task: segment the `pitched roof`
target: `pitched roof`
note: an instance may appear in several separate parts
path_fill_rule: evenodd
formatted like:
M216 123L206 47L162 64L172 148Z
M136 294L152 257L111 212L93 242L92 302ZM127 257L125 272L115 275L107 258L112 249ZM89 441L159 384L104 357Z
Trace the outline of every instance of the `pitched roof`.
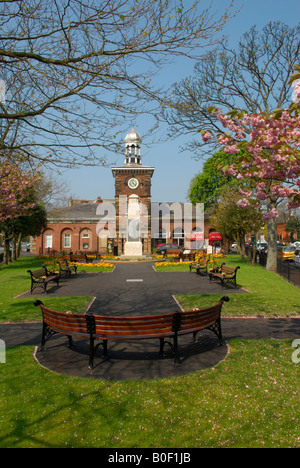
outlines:
M48 217L48 221L99 221L100 218L106 214L104 212L105 208L105 204L108 203L114 204L116 200L104 200L103 203L94 203L96 202L78 204L73 206L55 210L50 213ZM99 207L98 213L96 212Z

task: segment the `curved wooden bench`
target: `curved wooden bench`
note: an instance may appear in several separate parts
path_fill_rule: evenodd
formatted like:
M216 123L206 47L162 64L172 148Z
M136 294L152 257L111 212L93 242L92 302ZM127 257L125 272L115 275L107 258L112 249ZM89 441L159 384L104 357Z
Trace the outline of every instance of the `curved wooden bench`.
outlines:
M223 296L218 304L207 308L157 315L130 317L103 316L91 314L76 314L59 312L46 308L40 300L35 301L34 305L41 307L43 318L43 325L41 345L42 351L46 342L54 333L61 333L68 337L70 347L74 346L72 337L78 337L90 339L89 367L93 369L94 357L98 345L103 345L104 357L108 358L107 344L108 340L119 341L149 339L159 339L160 343L159 355L163 357L164 344L170 344L174 354L174 362L176 366L180 363L178 341L178 336L186 334L193 334L194 341L199 330L209 329L217 335L220 345L224 344L221 327L221 310L224 301L229 302L229 297ZM95 340L102 341L95 346ZM172 338L173 342L167 341Z

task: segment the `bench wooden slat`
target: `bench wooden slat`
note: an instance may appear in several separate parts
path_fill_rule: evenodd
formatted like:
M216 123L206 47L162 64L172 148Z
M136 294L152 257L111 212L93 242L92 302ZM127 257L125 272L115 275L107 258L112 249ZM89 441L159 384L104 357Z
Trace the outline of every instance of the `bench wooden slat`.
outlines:
M46 318L45 317L45 322L48 326L53 328L55 327L57 331L68 332L72 335L72 332L76 333L78 332L87 333L87 326L85 322L77 321L73 321L69 323L61 321L55 320L50 320Z
M141 323L145 322L149 323L151 322L155 323L156 322L168 320L168 318L171 322L174 314L172 313L168 313L170 314L153 315L147 316L128 316L124 317L118 316L106 316L94 315L96 323L100 323L98 324L105 323L121 323L119 324L126 323Z
M124 317L106 317L94 315L95 327L95 335L96 339L105 338L120 340L124 339L128 340L130 339L149 338L165 336L171 336L173 332L172 331L173 320L174 314L162 314L164 315L150 316Z
M214 310L208 311L202 314L202 313L197 315L193 312L183 312L181 319L181 325L180 329L179 334L190 333L188 332L199 330L199 331L210 327L217 322L220 316L221 308L218 310Z
M143 329L130 327L132 328L124 329L116 328L111 330L107 329L96 330L94 337L97 339L110 339L121 340L125 339L127 340L134 339L139 337L144 338L158 338L163 336L167 336L169 337L175 335L171 327L149 328L145 328Z
M143 324L139 324L133 325L135 324L127 325L96 325L96 334L99 334L103 332L112 332L116 330L122 332L130 332L134 333L137 331L146 332L149 330L153 331L157 330L158 331L162 329L172 329L172 322L168 323L166 323L160 324L161 323L153 324L155 323L147 324L148 323Z
M80 337L84 336L85 338L88 333L86 320L84 315L71 314L58 312L42 307L43 319L43 323L57 333L67 334L68 335Z

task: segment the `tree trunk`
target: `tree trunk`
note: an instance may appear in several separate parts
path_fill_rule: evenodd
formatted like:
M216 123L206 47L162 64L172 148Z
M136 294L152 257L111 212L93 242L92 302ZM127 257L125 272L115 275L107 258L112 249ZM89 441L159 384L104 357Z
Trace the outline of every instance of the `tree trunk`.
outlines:
M235 237L238 248L238 250L241 256L241 259L244 260L245 258L246 253L245 242L245 234L243 233L237 233Z
M17 260L17 244L16 239L17 238L13 237L13 249L12 254L13 260Z
M4 235L4 252L3 263L7 265L8 263L12 261L11 257L10 244L9 246L10 239L8 238Z
M15 251L15 258L13 259L17 260L19 258L21 251L21 244L22 234L20 233L14 237Z
M253 251L252 261L252 265L255 265L256 263L257 247L257 233L255 230L254 234L254 238Z
M239 243L240 247L241 259L244 260L245 260L246 250L245 245L245 241L243 236L240 240L240 245Z
M273 218L268 220L268 252L266 270L269 271L277 272L277 222L276 218ZM270 207L275 207L275 204Z

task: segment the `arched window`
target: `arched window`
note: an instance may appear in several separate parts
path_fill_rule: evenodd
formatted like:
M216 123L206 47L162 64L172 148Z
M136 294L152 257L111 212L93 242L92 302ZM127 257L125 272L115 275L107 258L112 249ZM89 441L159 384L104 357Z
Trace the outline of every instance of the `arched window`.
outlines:
M90 248L90 244L92 240L91 237L91 232L89 229L85 228L86 229L82 229L80 233L80 250L89 250Z
M46 229L43 233L43 250L45 253L49 253L51 249L57 249L56 245L55 247L54 244L54 233L52 229Z
M67 228L68 229L64 229L61 233L61 250L70 249L71 249L72 245L72 230Z

